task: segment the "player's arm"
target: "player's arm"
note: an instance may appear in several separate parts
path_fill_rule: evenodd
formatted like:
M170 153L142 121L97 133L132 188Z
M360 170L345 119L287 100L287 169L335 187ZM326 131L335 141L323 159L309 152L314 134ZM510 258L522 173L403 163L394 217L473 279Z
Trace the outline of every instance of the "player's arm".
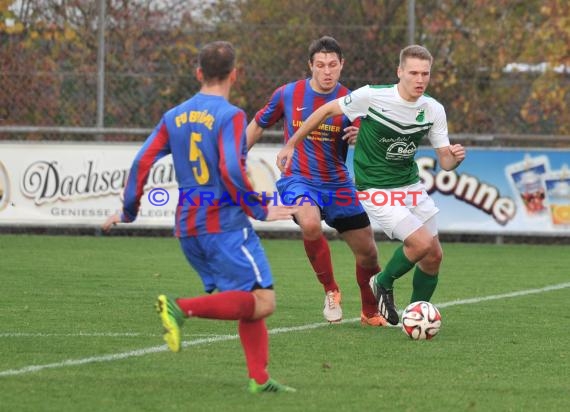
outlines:
M343 114L342 110L339 103L339 99L336 99L325 104L312 113L301 125L277 155L277 167L283 172L290 166L291 160L294 152L294 148L299 144L313 131L317 129L322 122L331 117Z
M131 222L136 219L140 205L140 200L143 194L145 185L152 167L158 160L170 153L169 134L163 117L136 155L131 167L123 195L123 210L121 216L121 222Z
M432 107L434 111L434 123L428 134L428 138L435 149L439 164L441 168L448 171L456 169L464 159L466 154L464 147L460 144L450 144L448 135L447 120L445 110L441 104L437 104Z
M106 219L106 220L102 225L101 227L104 232L109 232L112 228L112 227L121 222L121 219L120 214L114 214L110 216Z
M257 123L255 119L252 119L248 125L246 129L247 147L248 152L253 145L257 143L261 139L264 129Z
M347 127L343 130L345 133L342 137L342 139L346 141L349 145L357 143L356 142L356 141L359 129L358 127L352 125Z
M347 127L343 130L345 134L341 138L346 141L349 145L353 145L356 144L357 137L360 125L360 118L356 118L352 123L351 125Z
M260 140L265 129L273 125L282 118L284 114L283 97L284 86L281 86L273 92L270 98L264 107L259 110L246 128L247 146L248 152L254 144Z
M109 217L102 225L103 231L109 231L112 227L118 223L129 223L134 221L137 217L140 205L140 201L152 166L159 160L166 155L170 153L169 137L165 122L163 117L136 155L130 169L126 185L123 192L123 202L122 213L118 213Z
M460 144L451 145L435 149L439 164L441 168L448 171L453 170L458 167L465 157L466 153L465 148Z

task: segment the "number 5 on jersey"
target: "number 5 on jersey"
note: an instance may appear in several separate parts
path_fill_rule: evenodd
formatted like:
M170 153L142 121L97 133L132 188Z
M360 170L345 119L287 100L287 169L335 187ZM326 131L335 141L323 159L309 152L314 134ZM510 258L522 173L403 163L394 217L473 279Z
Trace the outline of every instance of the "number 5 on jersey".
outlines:
M190 138L190 149L189 158L190 162L199 162L199 166L192 166L192 170L196 181L198 184L202 185L206 184L209 180L210 176L206 160L203 153L198 145L202 140L202 136L200 133L196 133L192 132Z

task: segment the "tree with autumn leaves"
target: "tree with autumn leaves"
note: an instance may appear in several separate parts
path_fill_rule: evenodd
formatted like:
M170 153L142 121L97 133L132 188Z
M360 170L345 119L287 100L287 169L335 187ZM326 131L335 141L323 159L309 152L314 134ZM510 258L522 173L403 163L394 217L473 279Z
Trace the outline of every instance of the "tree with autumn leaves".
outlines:
M222 0L207 2L196 0L107 0L105 27L105 127L152 127L165 109L181 102L198 89L193 70L198 50L206 42L219 39L232 41L238 50L240 79L232 94L232 101L245 108L249 118L261 107L276 86L308 75L307 48L311 40L326 34L337 38L346 53L342 82L350 88L395 82L399 50L408 44L407 2L399 0L292 0L285 2L266 0ZM570 126L566 114L570 100L570 6L566 0L441 0L415 2L415 42L427 46L436 58L429 92L447 107L450 133L529 134L570 135ZM0 125L23 125L94 126L96 116L97 46L97 0L0 0Z

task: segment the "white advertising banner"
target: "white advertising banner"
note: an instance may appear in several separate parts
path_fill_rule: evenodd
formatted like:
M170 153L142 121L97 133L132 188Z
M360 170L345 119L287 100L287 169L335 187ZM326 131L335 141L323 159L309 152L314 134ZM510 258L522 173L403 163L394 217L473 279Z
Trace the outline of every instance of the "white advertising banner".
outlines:
M0 225L51 226L99 226L109 216L120 210L122 192L127 180L131 163L140 147L141 143L62 143L58 142L34 143L2 143L0 145ZM175 212L178 201L178 191L171 156L166 156L154 165L149 175L137 220L129 225L133 227L173 228ZM248 158L248 172L256 190L274 192L278 169L274 166L277 147L258 146L252 149ZM253 222L254 226L269 230L293 229L298 227L292 222Z
M467 158L457 170L446 172L438 169L433 149L420 148L416 157L422 178L440 210L437 219L441 233L504 234L545 234L570 235L570 150L469 148ZM1 142L0 147L0 225L55 226L99 226L106 218L120 209L120 199L132 161L141 143L50 143ZM178 192L171 156L166 156L152 168L142 200L139 218L130 226L144 228L172 228L178 199ZM274 163L280 145L257 145L250 152L248 158L248 173L256 191L269 193L267 199L277 199L275 183L280 173ZM299 230L293 222L253 222L256 228L268 230ZM348 166L352 169L352 151L349 151Z

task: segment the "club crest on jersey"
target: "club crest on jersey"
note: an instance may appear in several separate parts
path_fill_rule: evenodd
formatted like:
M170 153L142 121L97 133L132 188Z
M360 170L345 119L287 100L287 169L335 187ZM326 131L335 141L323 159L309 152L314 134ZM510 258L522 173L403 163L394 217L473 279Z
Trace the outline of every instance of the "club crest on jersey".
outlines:
M423 109L418 109L417 113L416 118L415 120L418 122L424 122L425 118L425 109L421 108Z
M351 94L349 94L344 97L344 103L345 105L349 105L352 101L352 99Z

